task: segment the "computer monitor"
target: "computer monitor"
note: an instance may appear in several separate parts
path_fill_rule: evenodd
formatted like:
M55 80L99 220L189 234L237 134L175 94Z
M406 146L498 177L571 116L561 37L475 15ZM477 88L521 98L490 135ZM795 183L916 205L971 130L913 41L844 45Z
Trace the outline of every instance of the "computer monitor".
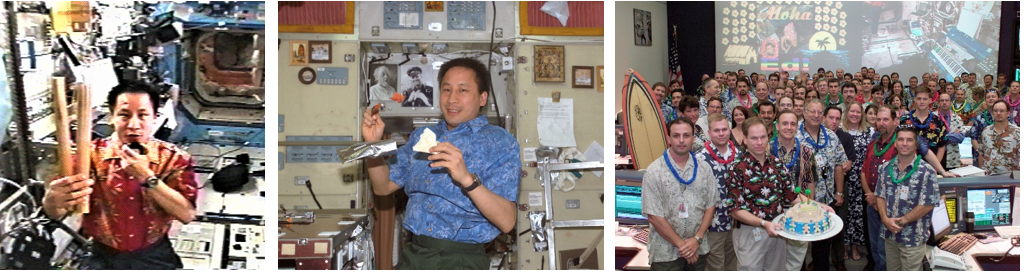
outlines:
M648 224L647 218L645 216L642 211L641 187L641 183L634 184L634 183L619 184L615 186L615 216L617 221L621 224L634 224L632 225Z
M1012 208L1013 204L1012 193L1012 188L1004 187L1006 188L970 188L966 190L966 212L973 212L975 220L974 226L978 230L992 230L994 226L1012 225Z

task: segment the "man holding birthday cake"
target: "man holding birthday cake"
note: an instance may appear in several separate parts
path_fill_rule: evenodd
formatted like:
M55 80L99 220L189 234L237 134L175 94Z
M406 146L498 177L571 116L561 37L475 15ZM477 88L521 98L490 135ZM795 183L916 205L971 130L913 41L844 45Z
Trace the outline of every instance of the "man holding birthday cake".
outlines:
M787 250L786 241L778 235L778 231L784 231L788 224L783 225L772 222L774 218L785 212L784 203L789 202L799 208L806 207L810 208L806 215L796 215L791 218L814 217L816 212L812 208L832 213L833 209L827 205L811 201L801 193L812 192L808 189L796 188L789 177L779 177L788 174L788 170L779 158L769 154L768 149L769 136L766 128L760 118L748 118L742 124L747 150L738 163L729 173L727 180L728 191L732 202L730 213L733 218L741 224L732 230L732 237L738 258L738 270L749 271L786 270ZM801 228L809 228L810 233L821 233L830 228L820 220L812 223L803 223Z
M898 153L897 157L879 167L877 205L882 223L885 229L881 229L884 242L886 264L888 271L917 271L922 269L922 261L928 249L925 243L930 236L929 230L932 210L940 201L938 182L935 170L929 164L922 162L922 158L916 151L919 142L915 128L908 126L898 127L895 143Z

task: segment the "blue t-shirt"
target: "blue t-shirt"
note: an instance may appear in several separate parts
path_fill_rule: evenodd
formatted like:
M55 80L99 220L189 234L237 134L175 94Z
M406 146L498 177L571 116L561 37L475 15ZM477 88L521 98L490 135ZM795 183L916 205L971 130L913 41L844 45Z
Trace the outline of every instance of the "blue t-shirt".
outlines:
M408 143L398 149L397 153L388 160L390 168L390 180L403 188L409 197L405 219L402 225L414 234L463 243L487 243L500 234L500 230L483 216L478 208L454 181L446 169L441 167L436 168L430 167L432 161L425 159L430 155L412 150L414 143ZM483 187L512 202L516 202L519 192L521 169L521 162L519 158L519 144L507 130L487 124L486 117L481 115L450 130L444 120L433 126L416 129L410 136L410 141L418 141L425 128L428 128L437 135L437 142L450 142L461 151L468 171L477 174L481 180Z

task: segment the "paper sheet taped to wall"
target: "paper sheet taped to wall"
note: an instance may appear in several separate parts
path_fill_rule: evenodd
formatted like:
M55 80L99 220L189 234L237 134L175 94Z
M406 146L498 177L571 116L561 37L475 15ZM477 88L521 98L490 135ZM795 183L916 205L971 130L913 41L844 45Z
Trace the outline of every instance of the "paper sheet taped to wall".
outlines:
M539 105L538 112L537 126L539 141L542 146L565 147L576 147L576 140L574 136L573 128L573 99L563 98L558 102L553 102L551 98L540 97L538 100Z

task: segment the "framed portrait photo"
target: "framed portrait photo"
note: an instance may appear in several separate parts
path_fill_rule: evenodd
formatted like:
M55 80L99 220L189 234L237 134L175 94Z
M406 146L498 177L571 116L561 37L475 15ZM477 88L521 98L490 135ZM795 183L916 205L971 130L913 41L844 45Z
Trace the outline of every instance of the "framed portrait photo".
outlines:
M309 41L308 43L310 55L309 60L310 63L332 63L332 45L331 41Z
M309 48L308 41L304 40L294 40L290 42L290 66L305 66L309 64Z
M597 86L596 84L597 91L602 92L604 89L604 66L596 66L596 71L595 78L597 81Z
M564 46L554 46L540 45L534 47L534 82L565 82L565 63Z
M572 88L594 88L594 67L588 66L573 66L572 69L573 82L572 83Z
M652 27L651 12L638 9L634 9L634 23L635 45L644 46L652 46Z

